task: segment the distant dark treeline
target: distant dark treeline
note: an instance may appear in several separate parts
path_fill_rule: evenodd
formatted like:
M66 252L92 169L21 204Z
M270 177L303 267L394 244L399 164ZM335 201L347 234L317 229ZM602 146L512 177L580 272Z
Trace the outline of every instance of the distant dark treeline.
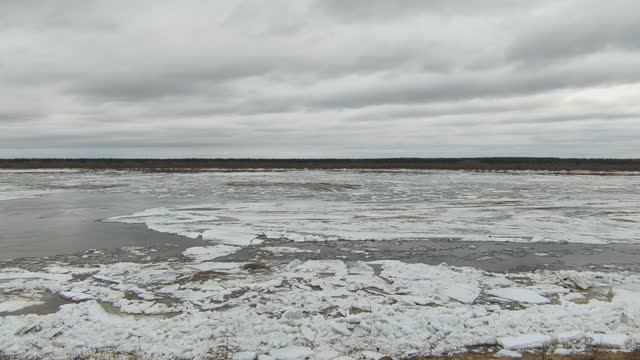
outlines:
M574 170L597 171L640 171L640 159L578 159L556 158L513 158L504 157L500 158L391 158L369 159L0 159L0 169L66 168L89 169L129 169L153 171L196 171L214 168L222 169L408 169L493 170L544 170L553 171Z

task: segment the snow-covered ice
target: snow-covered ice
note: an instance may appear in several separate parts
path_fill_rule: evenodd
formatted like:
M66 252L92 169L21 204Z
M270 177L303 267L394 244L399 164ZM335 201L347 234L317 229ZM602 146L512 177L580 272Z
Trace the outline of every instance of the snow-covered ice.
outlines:
M624 334L591 334L590 336L592 340L591 344L595 346L599 346L608 348L621 349L627 348L631 339L628 335Z
M72 276L68 274L49 273L43 272L17 271L0 271L0 280L8 280L21 279L25 280L32 279L40 279L60 281L66 281L71 280Z
M104 221L143 225L153 230L208 241L208 245L187 248L180 256L150 263L124 262L82 265L42 259L40 267L34 262L24 268L0 267L0 348L5 354L28 358L68 358L102 349L122 353L136 353L145 358L208 358L222 352L236 360L339 359L373 359L457 352L488 345L499 350L495 356L517 357L523 351L547 348L557 353L579 352L591 347L632 351L640 339L640 275L611 268L611 272L548 270L502 274L472 268L404 262L399 260L351 261L349 255L367 253L368 249L354 249L331 259L301 260L320 257L311 244L283 247L284 240L298 241L371 240L382 241L448 239L453 247L457 240L504 242L541 242L598 244L639 243L640 187L637 176L584 176L526 172L500 174L445 171L381 172L325 171L174 174L173 173L94 172L35 174L15 172L0 173L0 200L7 204L29 197L45 197L75 191L106 194L123 192L135 199L126 209L106 214ZM499 263L500 254L478 252L469 258ZM562 251L535 252L531 254L561 261ZM144 256L143 248L125 247L129 255ZM40 314L16 315L37 304ZM255 257L243 258L241 251L255 249ZM268 253L277 260L267 261L259 257ZM243 260L224 262L226 255Z
M7 300L5 301L0 301L0 313L14 312L34 305L42 304L43 302L39 301L29 300Z
M277 360L304 360L310 357L314 352L309 348L301 346L289 346L281 348L277 349L274 349L269 352L269 355L273 358Z
M252 351L242 351L233 354L231 359L234 360L253 360L257 359L258 354Z
M473 345L496 344L510 350L522 351L550 346L577 351L593 346L631 350L640 336L640 276L627 273L580 272L581 276L596 286L609 278L614 285L612 299L591 298L580 303L566 302L551 303L539 301L537 291L558 297L581 292L576 288L565 288L566 279L576 275L576 271L543 271L502 275L474 269L441 265L411 264L398 261L348 262L337 260L294 261L274 264L267 270L254 270L242 263L214 262L117 263L87 268L58 265L45 267L53 272L28 272L13 268L7 281L0 282L1 293L21 292L24 301L39 301L43 293L56 293L75 302L63 305L53 314L5 316L0 324L0 347L10 354L39 357L70 357L99 347L121 352L135 352L151 358L166 357L204 358L220 347L231 350L237 358L257 356L264 359L361 357L377 353L398 357L410 354L438 354L461 351ZM515 308L491 300L497 293L527 305ZM516 288L513 283L527 279L527 288ZM85 274L73 278L65 274Z
M252 229L240 227L219 226L215 228L206 230L202 233L202 237L204 240L217 241L232 245L236 245L241 246L243 245L258 244L262 241L256 237L259 236Z
M297 241L364 240L386 240L448 238L476 241L604 243L638 242L637 228L640 211L640 187L635 176L609 176L605 177L518 172L506 174L450 171L412 172L376 172L372 173L305 171L302 172L210 173L187 177L189 188L197 191L207 188L193 205L153 208L109 218L104 221L145 224L153 230L237 245L254 244L263 236ZM184 187L174 184L176 175L155 176L154 181L166 181L168 186L161 196L179 196ZM130 191L138 191L148 179L140 177L141 183ZM550 256L547 252L536 256Z
M313 250L301 249L292 247L278 246L264 246L260 249L276 254L288 254L305 253L309 253L314 252Z
M68 291L61 291L59 294L62 298L73 301L82 301L94 299L94 296L80 292Z
M195 247L187 248L182 254L197 261L205 261L214 259L232 254L241 249L236 246L232 246L222 244L218 245L212 246Z
M457 300L463 303L469 304L474 302L480 293L480 289L476 286L472 285L456 284L452 284L451 287L445 290L444 295L448 296L449 298Z
M512 301L521 303L536 304L545 304L551 301L547 298L542 296L538 293L530 289L522 288L517 288L511 287L509 288L501 288L495 289L490 291L489 294L504 299Z
M530 334L526 334L517 336L509 336L503 337L498 339L499 344L506 349L514 350L533 349L537 349L546 347L551 346L553 338L551 336L537 333Z

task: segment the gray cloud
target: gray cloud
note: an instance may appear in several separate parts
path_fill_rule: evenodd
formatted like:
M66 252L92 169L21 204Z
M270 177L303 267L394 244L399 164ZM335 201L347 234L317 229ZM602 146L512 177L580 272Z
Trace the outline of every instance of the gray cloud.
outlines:
M11 0L0 2L0 117L0 156L248 156L271 157L302 156L575 156L638 157L640 149L632 139L640 137L640 8L633 0L591 1L477 1L439 0L363 1L305 0L295 1L165 2Z
M511 58L527 62L564 61L568 58L611 50L637 51L640 47L640 4L632 0L616 0L604 2L588 0L582 3L582 10L566 7L561 5L531 18L531 27L525 29L523 35L514 39L507 52Z
M400 0L392 2L381 0L355 0L351 1L329 0L316 0L317 7L326 11L329 15L341 20L360 21L385 20L390 18L420 15L427 13L434 13L452 15L486 15L511 9L526 8L529 2L520 0L494 0L490 2L479 0Z

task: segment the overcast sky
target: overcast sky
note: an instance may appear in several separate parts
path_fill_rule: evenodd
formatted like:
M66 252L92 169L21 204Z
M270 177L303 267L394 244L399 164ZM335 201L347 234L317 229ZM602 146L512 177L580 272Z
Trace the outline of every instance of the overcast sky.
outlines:
M640 0L350 0L176 1L0 0L0 157L429 157L494 156L640 157Z

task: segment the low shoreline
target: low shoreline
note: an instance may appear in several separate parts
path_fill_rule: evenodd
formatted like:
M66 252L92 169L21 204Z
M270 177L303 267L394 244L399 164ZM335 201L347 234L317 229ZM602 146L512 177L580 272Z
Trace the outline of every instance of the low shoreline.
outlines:
M495 158L387 158L365 159L236 159L73 159L0 159L0 169L102 169L125 170L166 171L248 170L282 170L305 169L332 170L344 169L357 170L465 170L488 171L528 170L539 171L577 171L600 172L640 172L640 159L589 159L567 158L529 158L497 157Z

